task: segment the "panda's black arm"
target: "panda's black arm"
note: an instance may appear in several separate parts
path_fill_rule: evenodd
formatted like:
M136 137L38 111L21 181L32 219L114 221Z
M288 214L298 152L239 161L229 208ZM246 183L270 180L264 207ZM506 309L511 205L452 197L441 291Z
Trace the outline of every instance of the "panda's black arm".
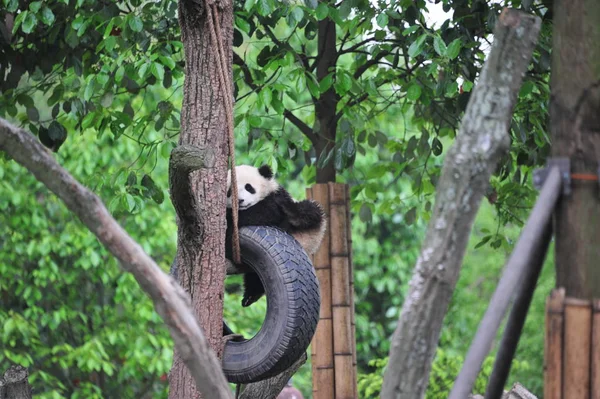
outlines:
M311 230L320 227L323 222L325 215L321 206L316 202L309 200L303 200L303 201L287 203L282 208L285 217L293 229L302 231L307 230Z
M238 226L240 227L257 225L268 226L281 227L285 220L284 218L284 214L277 203L277 197L273 195L269 195L257 204L246 210L240 211L238 217Z

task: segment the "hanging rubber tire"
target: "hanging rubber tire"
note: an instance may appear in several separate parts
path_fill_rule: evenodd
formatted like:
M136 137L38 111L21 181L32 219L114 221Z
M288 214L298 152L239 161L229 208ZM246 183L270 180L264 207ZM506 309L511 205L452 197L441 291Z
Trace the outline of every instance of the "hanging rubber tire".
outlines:
M265 289L267 300L267 309L265 319L261 328L255 336L247 340L227 342L224 349L222 364L223 371L229 382L236 383L249 383L259 381L276 375L287 369L305 353L314 335L319 317L320 305L320 293L318 281L312 264L306 252L292 236L274 227L253 226L240 228L239 232L241 261L257 273Z

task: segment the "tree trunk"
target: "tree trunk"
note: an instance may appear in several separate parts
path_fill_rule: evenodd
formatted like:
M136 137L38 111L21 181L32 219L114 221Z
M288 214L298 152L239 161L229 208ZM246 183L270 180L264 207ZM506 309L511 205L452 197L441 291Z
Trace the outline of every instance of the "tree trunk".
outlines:
M505 9L499 18L495 31L493 47L473 91L456 140L446 157L442 174L437 186L435 206L402 310L398 326L392 339L389 362L385 373L381 396L385 399L395 398L410 399L424 397L444 317L459 275L460 268L473 223L483 196L489 184L489 179L499 160L508 150L510 141L508 131L512 117L512 111L539 32L540 20L517 11Z
M597 174L600 160L600 48L598 44L600 37L600 3L593 0L556 0L554 7L553 61L552 66L550 112L552 138L552 155L556 157L568 157L571 162L571 173ZM572 195L561 198L555 216L555 232L556 237L555 254L557 287L565 287L567 296L590 299L600 297L600 272L597 265L600 254L600 213L598 183L572 180Z
M316 116L318 123L318 134L315 142L313 142L317 156L326 156L334 149L337 129L336 110L339 99L337 94L333 85L326 92L322 93L319 99L314 99ZM337 61L336 34L336 24L328 17L318 23L318 52L317 57L319 61L317 65L317 79L320 81L326 77L330 72L333 72L335 82L335 69ZM334 163L335 153L324 166L317 168L316 175L316 184L322 183L335 182L336 178L336 172Z
M13 365L5 372L3 377L0 377L0 399L32 399L32 390L29 384L28 379L29 374L27 368L17 365Z
M178 242L177 259L179 284L191 295L192 307L210 345L220 358L223 350L222 331L222 319L225 266L224 260L226 220L225 215L227 157L228 153L224 95L231 95L231 88L225 91L219 84L217 65L218 52L211 39L204 1L179 0L179 18L186 59L184 95L181 117L180 145L192 145L202 150L214 149L215 163L213 170L202 169L191 173L188 181L197 217L183 218L190 212L178 212ZM169 398L196 398L200 396L193 379L183 361L182 354L175 350L173 364L169 377L170 387ZM233 26L233 6L230 0L221 0L216 2L219 8L220 34L227 60L224 73L231 75L231 65Z

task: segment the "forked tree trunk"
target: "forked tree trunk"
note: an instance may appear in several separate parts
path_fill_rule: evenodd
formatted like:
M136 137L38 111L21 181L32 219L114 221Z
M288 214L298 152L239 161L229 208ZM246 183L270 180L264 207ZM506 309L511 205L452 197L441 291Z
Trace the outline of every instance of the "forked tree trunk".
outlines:
M211 346L220 358L223 350L222 335L222 317L225 268L224 260L225 238L226 177L228 150L223 88L219 84L217 65L217 53L210 36L204 1L179 0L179 18L185 53L185 73L184 96L181 117L180 145L192 145L201 149L214 149L215 166L212 170L200 169L189 176L190 187L185 187L187 181L183 181L178 194L189 192L191 196L186 202L193 206L195 213L188 209L178 210L178 240L177 259L179 283L191 296L193 310ZM182 359L186 355L175 351L172 369L169 378L170 387L169 398L195 398L200 397L194 382ZM231 0L218 0L217 4L219 8L220 34L226 56L225 74L231 74L231 63L233 28L233 6Z
M571 173L597 174L600 160L600 45L600 3L594 0L556 0L554 8L553 58L551 80L550 121L552 136L552 155L556 157L568 157L571 162ZM573 180L571 195L560 199L555 218L556 245L555 252L557 287L565 287L567 296L587 299L600 298L600 271L597 266L600 255L600 206L597 182Z
M441 177L437 186L435 206L402 310L398 326L392 339L389 362L384 378L381 398L418 399L424 397L444 317L455 287L473 222L490 179L499 159L507 152L509 145L509 129L513 108L539 32L540 20L517 11L505 9L500 17L494 33L494 44L469 101L456 141L446 156Z

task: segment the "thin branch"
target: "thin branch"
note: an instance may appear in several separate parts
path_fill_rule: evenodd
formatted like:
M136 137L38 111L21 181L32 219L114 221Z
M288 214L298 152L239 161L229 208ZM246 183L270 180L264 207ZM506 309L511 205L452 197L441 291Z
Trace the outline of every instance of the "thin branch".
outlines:
M313 130L304 122L297 117L289 110L285 110L283 115L287 119L293 124L305 135L306 135L313 144L318 140L317 136Z
M73 213L96 235L99 240L119 261L124 270L132 273L142 288L152 299L156 310L166 323L176 346L195 381L198 389L205 397L228 399L232 397L218 359L208 344L200 327L192 312L190 298L176 282L162 271L158 266L112 217L98 196L83 186L58 164L49 151L31 134L14 126L0 117L0 149L26 168L60 198Z
M363 73L367 71L370 67L375 65L383 58L388 55L393 54L391 53L393 52L385 50L387 51L382 51L379 53L374 57L366 62L358 68L357 69L354 74L354 79L357 79L361 77Z

